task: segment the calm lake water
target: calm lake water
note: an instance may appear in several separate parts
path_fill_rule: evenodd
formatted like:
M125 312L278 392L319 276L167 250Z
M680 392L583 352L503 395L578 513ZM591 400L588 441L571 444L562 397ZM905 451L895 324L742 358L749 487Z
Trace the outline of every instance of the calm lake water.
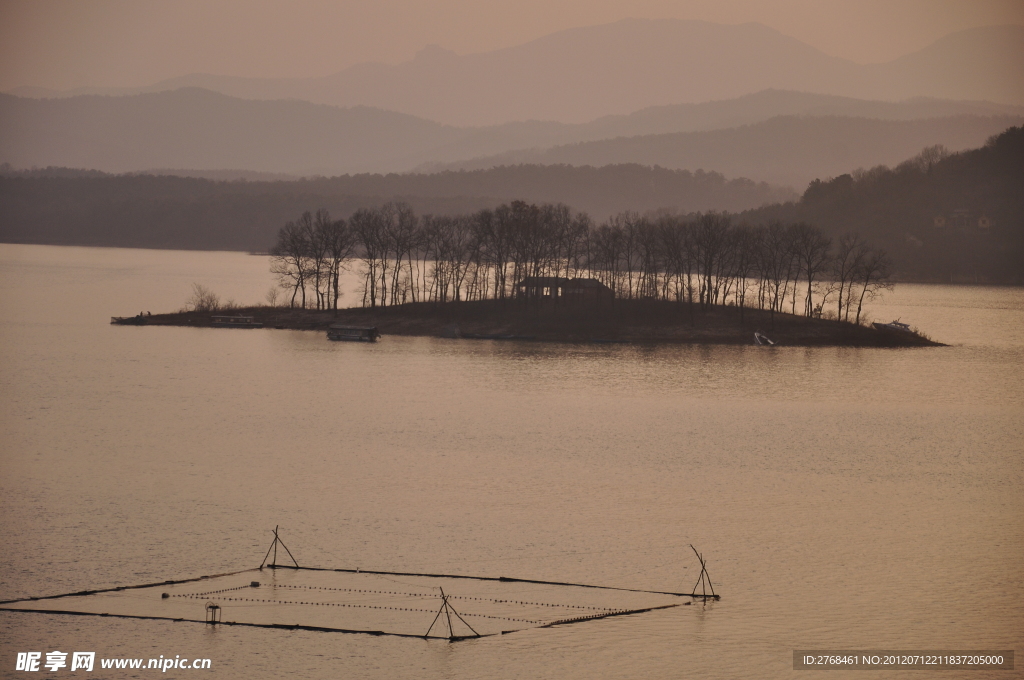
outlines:
M212 658L212 678L786 678L816 673L791 670L793 649L1016 649L1018 671L936 673L948 677L1023 677L1024 625L1024 290L1004 288L903 285L869 309L875 320L903 319L949 347L913 350L686 346L650 348L385 337L375 345L328 342L320 332L110 326L109 316L179 309L197 281L242 304L261 300L272 282L265 259L242 254L0 245L0 506L3 540L0 598L36 595L188 577L259 565L276 524L301 564L531 578L689 592L700 571L688 543L704 552L720 602L458 643L353 635L207 627L198 624L0 613L0 675L13 677L16 651L96 651L99 657L187 656ZM146 677L153 672L116 671L102 677ZM857 672L854 678L892 677L893 673Z

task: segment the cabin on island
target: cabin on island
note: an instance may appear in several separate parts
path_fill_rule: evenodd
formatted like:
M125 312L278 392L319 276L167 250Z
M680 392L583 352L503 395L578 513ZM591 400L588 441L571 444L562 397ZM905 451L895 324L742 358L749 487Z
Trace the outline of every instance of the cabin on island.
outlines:
M596 279L592 278L534 277L526 277L516 284L516 295L518 299L533 301L560 300L570 303L589 303L603 301L611 301L614 297L614 292L608 287Z
M213 315L211 318L211 325L215 327L244 328L261 328L263 324L255 319L253 316L235 315Z

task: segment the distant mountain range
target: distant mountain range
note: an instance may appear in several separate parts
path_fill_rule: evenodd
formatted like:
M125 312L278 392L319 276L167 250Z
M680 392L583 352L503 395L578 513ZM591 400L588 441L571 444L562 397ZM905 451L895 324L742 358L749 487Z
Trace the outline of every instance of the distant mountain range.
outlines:
M51 165L97 169L112 172L132 172L153 168L232 169L300 174L330 174L405 170L410 164L407 158L431 157L429 151L467 136L465 131L404 114L365 107L342 108L297 101L249 101L194 87L175 91L121 97L93 96L39 100L0 95L0 161L19 167Z
M453 125L487 125L539 119L581 124L605 115L624 114L652 106L735 98L769 88L872 99L897 100L918 96L1024 105L1024 26L1000 26L970 29L946 36L924 49L886 63L863 65L829 55L760 24L725 25L698 21L629 19L610 24L564 30L512 48L460 56L436 46L425 48L410 61L396 65L363 63L326 77L301 79L265 79L193 74L144 87L125 89L95 88L61 92L22 87L12 93L32 97L51 97L81 94L133 94L199 87L246 99L293 99L338 106L371 106Z
M790 115L729 129L626 137L558 146L544 150L514 151L464 162L423 166L420 170L470 170L517 164L558 164L599 166L623 162L677 169L713 168L729 177L745 177L774 184L804 189L813 179L836 176L852 169L895 164L919 152L925 147L940 144L954 151L981 146L988 138L1024 121L1022 116L986 116L964 115L914 120L883 120L842 116L794 116Z
M731 100L650 108L629 115L604 117L585 124L527 122L464 128L444 125L405 114L366 107L342 108L291 100L251 101L192 87L173 91L120 97L88 95L59 99L37 99L0 95L0 160L16 168L56 166L88 168L117 173L147 171L222 179L256 177L251 173L300 176L475 169L518 163L603 165L629 162L695 171L699 169L801 188L812 179L845 172L855 167L897 162L931 145L942 144L954 151L979 146L989 136L1024 120L1024 107L978 102L920 99L892 103L786 91L765 91Z

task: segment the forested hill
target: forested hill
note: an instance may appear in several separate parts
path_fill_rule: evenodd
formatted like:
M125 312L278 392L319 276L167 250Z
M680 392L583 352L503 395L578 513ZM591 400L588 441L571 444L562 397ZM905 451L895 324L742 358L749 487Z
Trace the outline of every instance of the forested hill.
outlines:
M266 251L274 242L278 229L306 210L327 209L337 217L348 217L354 210L393 200L406 200L418 214L466 213L518 199L539 203L564 203L599 220L625 210L643 211L669 207L682 212L714 210L738 211L798 197L792 191L742 179L729 180L717 173L679 171L633 165L613 165L600 168L559 166L521 166L430 174L359 175L291 181L226 181L151 175L117 175L61 169L0 173L0 242L162 248Z
M744 213L740 218L756 225L774 219L785 222L806 221L834 235L854 230L889 251L904 277L922 280L1024 284L1024 127L1013 127L993 138L982 148L946 156L940 149L930 149L892 169L881 167L811 183L799 202L774 205Z
M517 199L538 203L564 203L601 221L616 212L667 209L682 213L711 210L742 211L733 220L752 224L809 222L834 237L855 231L890 253L899 277L920 280L1024 284L1024 128L1016 127L993 138L982 148L950 155L935 147L892 169L880 167L811 183L801 198L748 180L727 180L716 173L693 173L632 165L602 167L522 166L422 175L362 175L293 181L226 181L151 175L117 175L61 169L15 172L0 167L0 242L164 248L266 251L273 243L279 228L306 210L327 209L336 217L348 217L355 209L403 199L420 215L465 213Z

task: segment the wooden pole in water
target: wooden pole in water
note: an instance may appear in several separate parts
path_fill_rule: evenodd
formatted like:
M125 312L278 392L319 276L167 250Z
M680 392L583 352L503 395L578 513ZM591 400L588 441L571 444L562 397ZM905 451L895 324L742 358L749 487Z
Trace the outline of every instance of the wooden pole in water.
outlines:
M442 606L439 610L428 630L424 635L424 637L428 637L430 632L438 619L440 617L441 613L445 611L445 606L446 602L443 596L443 589L442 591Z
M267 558L269 558L270 552L271 551L273 547L273 542L272 544L268 549L267 553L265 556L264 560L261 562L260 569L266 564Z
M452 613L477 637L481 637L479 633L449 604L449 596L444 593L443 588L438 588L441 592L442 604L432 623L423 637L428 637L430 632L443 612L445 614L447 623L449 628L449 641L453 641L459 639L454 633L451 617Z
M702 586L702 595L706 598L706 570L704 560L702 554L699 556L702 566L701 578Z
M442 607L445 612L449 629L449 638L450 640L454 638L454 633L452 625L451 620L448 601L448 597L444 593L443 588L440 588L443 604L442 602Z
M273 552L273 558L270 567L275 569L278 565L276 564L277 550L278 543L285 549L287 553L294 563L295 568L301 568L291 552L279 537L279 525L277 525L273 531L274 536L274 540L268 550L263 561L260 566L261 570L267 562L267 560Z
M268 550L263 561L261 562L260 569L265 565L270 555L271 551L275 548L277 540L276 531L275 533L275 538Z
M702 597L706 597L705 580L706 578L706 586L711 588L712 597L717 597L714 591L709 575L706 570L706 563L701 554L697 552L695 548L690 544L691 549L692 549L700 562L702 567L700 576L698 581L691 592L691 596L695 596L695 593L697 585L701 585L702 589Z
M701 555L702 566L703 572L705 576L708 587L711 589L712 595L713 597L717 597L714 590L712 582L710 580L710 576L706 568L706 562Z
M276 540L286 551L289 556L293 561L293 562L297 568L299 566L293 555L290 552L290 551L277 534L277 531L275 531ZM275 555L276 557L276 552Z
M480 637L480 634L472 628L472 626L466 622L456 610L449 605L451 612L455 614L457 618L473 632L476 637Z
M273 559L272 566L276 566L277 546L279 540L278 533L279 525L276 524L274 532L275 539L273 544L274 550L274 555Z

